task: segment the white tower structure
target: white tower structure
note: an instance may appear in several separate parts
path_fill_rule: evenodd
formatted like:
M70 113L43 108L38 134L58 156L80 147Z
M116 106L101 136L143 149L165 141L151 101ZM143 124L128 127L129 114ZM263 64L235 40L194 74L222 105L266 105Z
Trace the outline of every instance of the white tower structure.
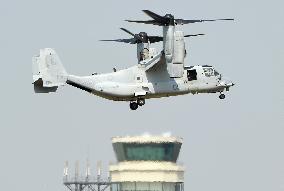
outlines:
M111 189L113 191L183 191L184 189L183 185L184 179L184 168L176 163L178 158L180 149L182 144L182 139L177 137L165 136L134 136L132 137L129 136L125 137L116 137L112 138L112 143L118 163L110 165L110 179L112 184Z

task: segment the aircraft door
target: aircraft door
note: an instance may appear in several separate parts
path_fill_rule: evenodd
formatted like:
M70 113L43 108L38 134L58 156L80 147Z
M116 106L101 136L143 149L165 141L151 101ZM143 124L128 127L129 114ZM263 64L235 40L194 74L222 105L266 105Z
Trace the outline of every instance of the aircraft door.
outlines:
M187 70L187 75L188 81L198 80L197 79L197 74L196 69L190 69L192 70Z

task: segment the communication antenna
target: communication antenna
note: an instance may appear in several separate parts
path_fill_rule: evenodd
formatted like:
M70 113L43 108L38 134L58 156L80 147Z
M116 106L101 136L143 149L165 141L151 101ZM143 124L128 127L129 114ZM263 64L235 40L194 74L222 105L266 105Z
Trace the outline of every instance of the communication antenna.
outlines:
M111 178L110 176L110 172L109 171L111 170L107 170L107 178L109 182ZM112 162L109 162L109 168L112 164Z
M65 180L66 182L68 179L68 161L65 161L64 166L64 172L63 172Z
M99 161L97 163L97 180L100 181L101 175L101 169L102 163L103 162Z
M89 159L87 159L86 168L86 180L88 180L91 174L90 170L90 166Z
M77 160L75 164L75 180L78 180L79 176L79 161Z

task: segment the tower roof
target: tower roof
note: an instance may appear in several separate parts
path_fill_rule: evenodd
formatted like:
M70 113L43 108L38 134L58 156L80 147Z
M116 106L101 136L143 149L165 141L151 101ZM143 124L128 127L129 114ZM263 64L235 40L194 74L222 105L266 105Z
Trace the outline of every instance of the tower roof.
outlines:
M147 135L143 135L141 136L117 136L112 138L112 143L134 143L138 144L149 143L182 143L182 138L178 137L170 136L157 136Z

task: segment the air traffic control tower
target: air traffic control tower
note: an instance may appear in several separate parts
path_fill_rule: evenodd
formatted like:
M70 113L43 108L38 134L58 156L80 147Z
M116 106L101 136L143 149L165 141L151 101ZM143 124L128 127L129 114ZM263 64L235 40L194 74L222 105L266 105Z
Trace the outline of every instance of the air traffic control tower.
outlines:
M132 137L128 136L126 137L116 137L112 138L112 142L116 157L118 163L110 165L109 169L111 185L111 190L114 191L184 191L184 168L176 163L178 158L180 149L182 144L182 140L181 138L166 136L136 136Z

